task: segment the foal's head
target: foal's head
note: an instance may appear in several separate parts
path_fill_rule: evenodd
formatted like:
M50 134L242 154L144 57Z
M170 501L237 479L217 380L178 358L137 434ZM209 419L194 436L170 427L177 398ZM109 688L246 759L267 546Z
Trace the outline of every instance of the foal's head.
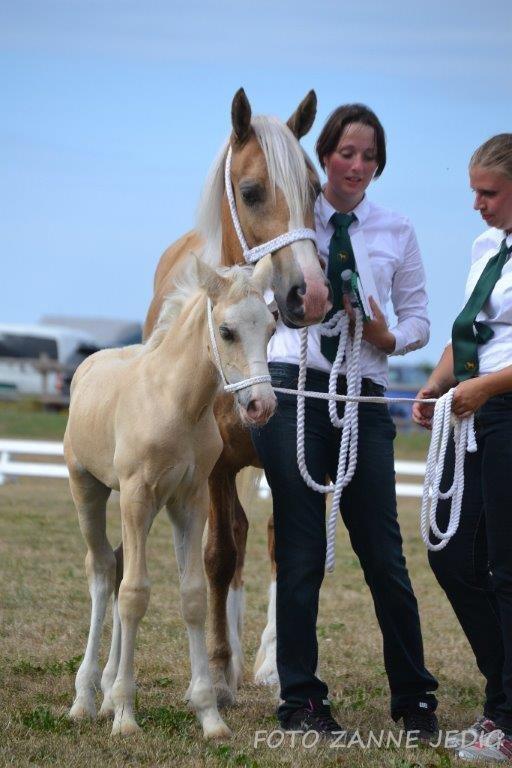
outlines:
M230 385L252 377L268 375L267 356L267 344L275 329L275 320L264 301L262 293L268 283L271 264L260 263L251 277L244 268L235 268L221 275L203 263L198 262L199 281L212 303L213 331L223 373ZM253 384L234 393L242 422L248 426L265 424L272 415L276 406L276 399L270 382ZM215 354L209 336L209 352L213 363L217 365Z
M206 185L199 211L198 225L207 241L221 236L224 263L243 263L242 250L234 227L224 185L224 168L227 152L231 148L231 183L243 235L250 248L267 242L291 230L314 227L313 204L319 191L318 177L298 142L309 130L316 114L316 97L313 91L308 94L285 125L276 118L265 116L251 118L251 108L244 91L240 89L235 95L232 105L232 134L213 168ZM282 319L289 327L300 327L321 321L331 306L330 286L322 269L314 242L304 239L275 250L272 256L273 274L272 286Z

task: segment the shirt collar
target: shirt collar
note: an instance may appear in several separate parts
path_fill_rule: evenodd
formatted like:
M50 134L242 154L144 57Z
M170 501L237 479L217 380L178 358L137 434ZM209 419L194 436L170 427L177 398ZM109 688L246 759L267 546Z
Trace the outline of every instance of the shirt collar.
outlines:
M321 191L317 203L317 213L320 221L324 228L327 228L332 215L338 211L334 208ZM354 213L357 218L357 225L363 224L369 214L370 204L366 194L361 201L353 210L347 213Z

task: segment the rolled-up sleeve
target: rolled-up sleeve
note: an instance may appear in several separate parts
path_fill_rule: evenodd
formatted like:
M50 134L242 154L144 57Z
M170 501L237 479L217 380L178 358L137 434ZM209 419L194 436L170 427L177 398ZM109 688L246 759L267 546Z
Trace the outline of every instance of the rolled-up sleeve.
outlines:
M430 332L430 323L427 312L428 300L426 290L426 277L416 236L411 224L406 220L399 236L399 245L402 257L400 263L395 272L392 285L391 296L393 306L397 321L396 325L390 329L396 340L395 349L392 355L402 355L413 350L424 347L428 343Z

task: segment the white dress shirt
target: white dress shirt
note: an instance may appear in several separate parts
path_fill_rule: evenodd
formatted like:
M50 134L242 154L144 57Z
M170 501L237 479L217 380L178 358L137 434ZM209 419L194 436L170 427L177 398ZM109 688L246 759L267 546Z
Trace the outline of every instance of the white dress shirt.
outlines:
M494 331L494 336L486 343L478 346L479 368L479 375L496 372L512 364L512 256L503 267L502 273L493 290L490 297L475 320L483 322ZM469 298L483 270L490 258L496 255L505 236L504 231L491 227L474 240L472 251L472 261L466 284L465 295L465 304ZM512 234L506 237L507 246L512 246Z
M362 233L378 294L376 298L384 314L387 303L391 299L398 324L389 329L396 339L395 354L403 354L426 345L429 338L429 325L424 270L415 234L408 218L373 203L365 196L353 212L358 219L349 226L349 234ZM268 361L299 364L300 342L299 331L286 327L279 319L276 332L268 345ZM386 387L388 382L388 355L363 340L360 358L362 375ZM315 203L315 222L318 250L327 262L329 257L329 244L335 228L329 220L336 211L321 193ZM319 325L308 328L308 367L329 372L332 364L321 354Z

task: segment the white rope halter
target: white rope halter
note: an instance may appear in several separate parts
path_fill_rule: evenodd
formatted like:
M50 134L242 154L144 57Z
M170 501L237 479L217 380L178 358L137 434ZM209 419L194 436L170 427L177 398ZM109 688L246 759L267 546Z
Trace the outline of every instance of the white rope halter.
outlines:
M207 316L210 340L212 350L217 370L218 370L224 385L224 391L232 393L252 386L261 383L271 383L271 378L270 374L250 377L235 383L229 383L225 375L215 335L215 330L213 320L213 306L210 298L208 296L207 301Z
M232 149L230 145L227 153L225 165L225 188L231 213L232 221L240 243L245 261L248 263L254 263L260 260L263 256L276 251L294 242L307 239L312 240L316 245L316 232L308 228L300 228L285 233L267 242L251 248L249 248L244 236L238 216L231 178L231 169Z

